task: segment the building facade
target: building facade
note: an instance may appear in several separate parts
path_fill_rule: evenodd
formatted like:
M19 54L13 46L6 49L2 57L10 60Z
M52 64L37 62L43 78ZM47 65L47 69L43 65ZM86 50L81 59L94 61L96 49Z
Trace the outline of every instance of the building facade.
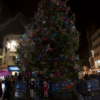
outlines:
M97 43L98 41L99 43L99 39L100 39L98 35L99 35L100 28L99 30L100 26L100 20L96 20L89 26L88 26L86 31L87 35L88 44L89 50L89 57L90 67L90 71L92 71L92 73L97 74L99 70L99 67L96 66L98 66L97 62L99 62L96 60L99 60L99 57L97 57L99 49L100 49L99 47L96 47Z
M92 55L90 59L90 63L94 63L92 64L91 65L92 72L93 70L95 73L99 72L100 68L100 28L92 35L91 40L92 46L91 55ZM93 60L94 61L91 60L92 58Z
M2 64L2 63L3 51L4 50L0 49L0 68Z
M16 47L18 44L18 40L23 36L21 34L17 35L11 35L13 34L9 35L8 35L4 37L3 42L3 55L2 62L2 66L6 66L6 67L15 65L15 63L13 61L13 57L17 57L16 51Z

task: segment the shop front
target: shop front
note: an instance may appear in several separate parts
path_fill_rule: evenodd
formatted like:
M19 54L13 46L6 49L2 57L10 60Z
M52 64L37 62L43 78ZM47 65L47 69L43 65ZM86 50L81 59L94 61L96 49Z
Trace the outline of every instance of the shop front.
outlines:
M12 72L12 75L15 75L16 72L18 77L19 73L19 68L16 66L8 66L8 70Z

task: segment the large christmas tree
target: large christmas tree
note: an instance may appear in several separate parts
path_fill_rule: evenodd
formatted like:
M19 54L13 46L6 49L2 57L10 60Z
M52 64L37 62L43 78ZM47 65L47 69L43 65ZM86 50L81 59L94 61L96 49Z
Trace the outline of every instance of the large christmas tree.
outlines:
M38 10L35 15L31 22L26 28L24 35L22 37L19 42L19 46L17 47L18 59L19 57L18 63L19 67L23 69L24 68L31 71L39 71L50 74L54 73L58 73L58 77L60 75L64 76L69 77L73 76L79 68L78 67L78 58L76 54L75 56L75 52L78 50L79 44L79 34L75 26L74 22L75 18L75 14L73 14L70 10L70 8L66 6L67 1L65 2L64 2L60 0L41 0L41 3L37 4L39 5ZM62 72L64 73L60 73L58 72Z

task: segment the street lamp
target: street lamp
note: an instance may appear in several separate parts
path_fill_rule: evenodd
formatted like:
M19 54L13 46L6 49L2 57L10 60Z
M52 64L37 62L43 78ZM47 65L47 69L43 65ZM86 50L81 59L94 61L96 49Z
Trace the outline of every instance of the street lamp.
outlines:
M10 49L10 43L8 41L7 45L7 49Z
M16 43L15 41L12 41L12 44L13 46L17 44Z

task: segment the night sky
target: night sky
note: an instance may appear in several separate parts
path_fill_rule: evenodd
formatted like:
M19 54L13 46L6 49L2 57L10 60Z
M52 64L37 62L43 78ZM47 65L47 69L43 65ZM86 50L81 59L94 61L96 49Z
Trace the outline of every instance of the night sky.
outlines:
M70 5L72 12L76 14L76 26L79 32L81 32L82 35L80 37L81 41L80 39L80 46L79 51L81 55L81 58L83 58L83 54L85 56L84 54L88 55L88 46L86 36L86 27L91 24L94 20L99 20L100 18L100 0L69 0L68 5ZM7 6L9 10L12 17L13 17L19 12L17 11L21 11L26 17L33 17L34 13L37 9L37 5L40 0L1 0L3 1L2 4Z

